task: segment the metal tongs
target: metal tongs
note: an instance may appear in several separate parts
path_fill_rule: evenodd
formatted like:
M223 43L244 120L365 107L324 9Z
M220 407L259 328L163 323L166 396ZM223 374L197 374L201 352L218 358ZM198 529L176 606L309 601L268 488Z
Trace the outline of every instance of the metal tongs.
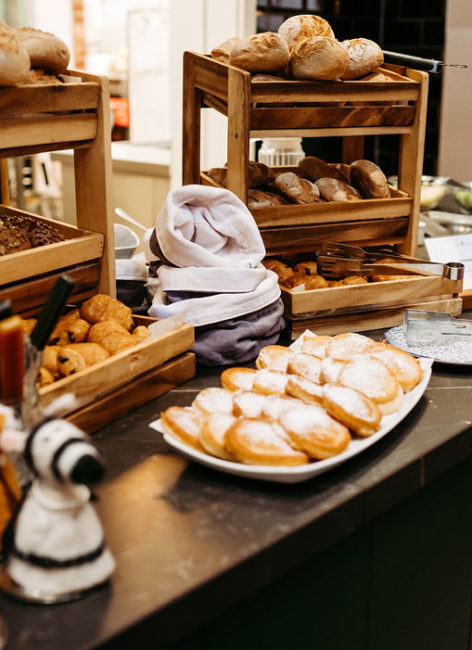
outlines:
M464 264L453 262L445 264L434 262L430 262L417 258L390 252L389 250L383 251L368 251L359 246L343 244L336 242L324 242L317 253L317 261L319 273L326 278L339 278L351 275L420 275L424 273L442 276L452 280L461 280L464 275Z
M430 344L437 345L444 345L455 342L468 342L472 343L472 321L461 319L452 318L447 314L439 312L433 312L417 310L406 310L404 315L403 328L407 343L409 346Z
M417 56L400 53L383 50L384 60L387 63L391 63L399 65L404 65L411 68L425 71L431 73L440 73L443 67L466 68L470 67L466 64L451 64L438 60L419 57Z

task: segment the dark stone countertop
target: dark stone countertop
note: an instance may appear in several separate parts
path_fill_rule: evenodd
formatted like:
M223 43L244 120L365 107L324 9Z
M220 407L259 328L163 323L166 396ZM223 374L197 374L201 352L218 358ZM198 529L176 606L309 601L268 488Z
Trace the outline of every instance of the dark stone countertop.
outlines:
M107 479L98 491L97 507L118 566L110 584L73 603L46 607L21 604L1 596L0 611L8 621L12 649L23 650L148 647L144 641L152 637L154 648L162 648L194 631L247 596L268 585L313 555L339 540L472 455L472 403L470 399L472 378L469 368L435 364L428 389L415 408L397 428L366 451L337 468L305 483L290 485L274 484L230 476L193 464L175 455L158 434L147 426L170 404L189 405L197 391L209 385L219 385L219 370L200 370L194 379L138 409L94 434L94 440L108 464ZM381 331L369 333L375 338L381 338Z

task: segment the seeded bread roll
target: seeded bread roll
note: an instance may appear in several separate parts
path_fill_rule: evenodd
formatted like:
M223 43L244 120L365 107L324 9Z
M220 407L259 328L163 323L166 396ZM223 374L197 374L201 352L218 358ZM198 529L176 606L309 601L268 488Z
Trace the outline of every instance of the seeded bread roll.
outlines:
M340 42L333 38L318 36L303 39L297 42L291 51L290 66L293 77L297 79L334 80L340 78L344 73L348 65L349 59L346 49Z
M350 178L351 184L361 192L364 197L373 199L378 198L388 198L390 195L387 180L381 169L374 163L368 160L361 159L353 162L350 166Z
M333 165L331 165L320 159L314 156L307 156L299 162L298 166L301 172L311 180L315 181L320 178L333 178L344 181L345 179L339 170Z
M321 197L328 201L345 202L358 200L362 198L361 194L355 188L343 181L331 178L321 178L316 181L315 184L319 189Z
M219 61L225 63L229 63L229 55L234 46L242 39L239 37L234 37L227 39L211 51L211 58Z
M39 68L50 74L59 74L65 72L69 64L70 57L70 53L65 43L58 37L50 33L28 27L13 30L20 44L24 46L28 53L31 61L31 68Z
M0 86L9 86L14 85L22 81L26 76L30 69L30 59L27 50L19 41L12 30L4 23L0 21Z
M298 41L308 37L319 36L325 36L334 38L333 30L327 21L319 16L313 15L299 15L286 19L278 29L279 34L287 41L290 51Z
M276 176L275 183L277 189L294 202L300 204L307 204L316 203L320 201L318 188L310 181L300 177L296 174L292 172L284 172Z
M288 46L284 38L273 32L265 32L243 38L234 46L229 55L229 63L235 66L254 73L261 73L276 72L284 70L288 64L290 56Z
M341 79L356 79L364 76L372 72L378 68L383 64L384 58L383 53L379 45L373 41L365 38L358 38L343 41L342 44L346 49L349 59L347 67Z

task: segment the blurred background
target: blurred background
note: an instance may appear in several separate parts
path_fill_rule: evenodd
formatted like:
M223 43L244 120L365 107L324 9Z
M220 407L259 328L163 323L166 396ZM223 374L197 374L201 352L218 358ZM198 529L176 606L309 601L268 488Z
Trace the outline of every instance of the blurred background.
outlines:
M30 26L54 33L66 42L72 52L71 67L108 76L110 84L111 103L114 206L125 210L146 227L151 226L168 190L181 183L182 53L186 50L208 52L226 38L277 29L287 17L302 13L318 14L330 21L338 40L363 36L375 40L383 49L470 65L468 69L445 68L443 74L431 75L423 174L445 176L464 182L472 181L472 157L469 152L472 133L472 0L223 0L32 0L0 0L0 18L13 26ZM13 191L22 207L71 222L75 213L72 152L57 152L9 162ZM202 169L226 163L226 119L212 111L205 111L202 121ZM387 176L397 174L397 144L394 136L367 137L365 155L379 164ZM303 139L303 151L332 161L340 161L341 143L335 138ZM252 149L256 157L260 142Z

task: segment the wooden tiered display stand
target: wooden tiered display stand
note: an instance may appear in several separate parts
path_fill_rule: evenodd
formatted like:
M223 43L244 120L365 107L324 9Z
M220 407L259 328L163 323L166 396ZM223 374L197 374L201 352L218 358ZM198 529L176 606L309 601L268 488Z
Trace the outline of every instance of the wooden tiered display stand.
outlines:
M114 234L112 217L110 124L108 80L104 77L91 75L80 71L68 71L67 76L78 81L56 85L25 85L0 88L0 158L2 162L0 215L10 214L23 215L29 214L9 206L8 178L5 172L5 158L71 148L74 152L77 222L76 227L34 215L29 216L52 225L63 234L64 241L0 256L0 300L10 299L15 313L31 317L39 312L59 276L64 272L76 282L70 303L78 304L98 292L115 296ZM41 403L46 404L63 392L74 392L78 399L78 408L68 416L88 431L92 431L129 410L163 393L193 376L195 372L195 356L187 352L193 344L193 327L185 324L175 330L144 342L99 364L40 389ZM146 324L153 319L136 318L136 324Z
M363 157L365 136L394 135L399 136L398 188L390 188L390 198L302 205L289 205L251 209L262 235L268 256L285 256L305 253L312 255L322 241L339 241L367 245L392 244L400 252L411 255L416 253L427 104L428 77L426 73L400 66L386 65L381 69L388 81L378 82L357 80L324 82L283 80L279 81L254 81L250 73L199 54L186 52L184 56L183 143L183 182L219 186L200 167L200 109L211 107L228 117L227 187L247 204L249 147L250 138L299 136L308 137L342 137L342 162L348 164ZM365 328L365 311L371 311L370 325L381 327L397 324L406 306L432 304L431 309L444 311L456 315L461 312L460 285L434 276L416 284L416 295L410 280L401 281L394 291L393 283L380 282L374 291L372 284L346 291L332 288L328 308L319 291L307 291L295 297L291 291L282 288L286 315L293 333L303 328L303 321L313 327L318 316L322 317L324 332L341 327L359 330ZM357 310L358 316L347 319L341 325L339 317ZM278 167L275 171L290 171L292 167Z

